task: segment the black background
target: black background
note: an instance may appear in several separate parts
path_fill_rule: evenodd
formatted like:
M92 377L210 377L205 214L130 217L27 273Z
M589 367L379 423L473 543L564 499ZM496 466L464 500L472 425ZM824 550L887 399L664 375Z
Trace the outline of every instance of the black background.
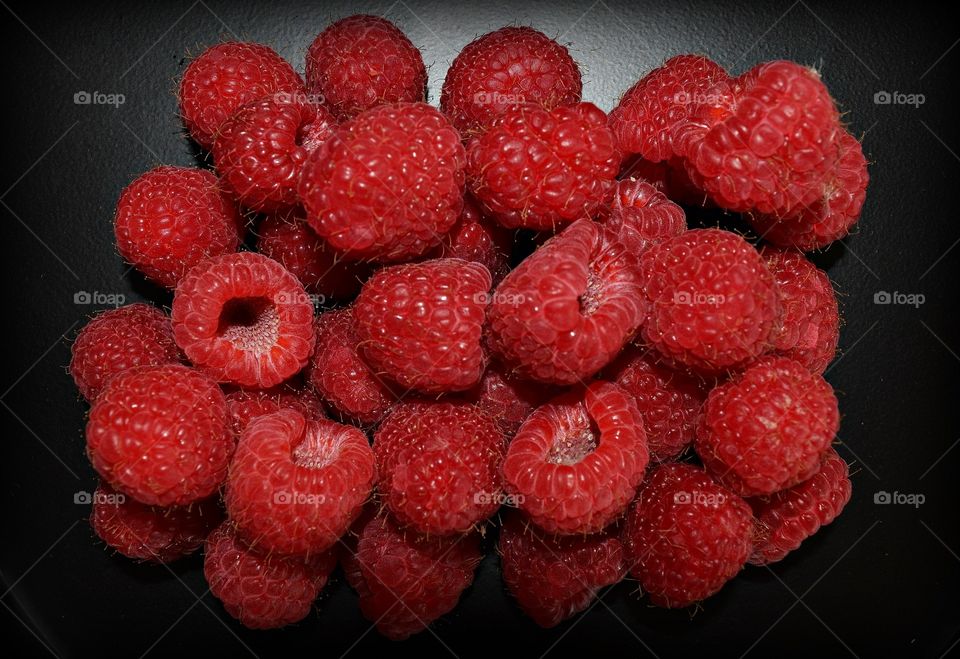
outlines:
M630 580L613 589L588 613L546 632L522 616L501 587L496 556L489 554L457 609L402 648L425 655L477 656L508 652L536 656L622 651L630 656L897 656L960 654L960 525L958 521L958 337L954 286L958 262L957 180L960 169L956 79L960 32L951 16L917 6L890 3L736 2L486 2L474 7L441 2L349 3L164 2L135 5L15 3L1 2L4 130L0 187L5 333L0 408L3 417L2 510L3 644L25 655L169 656L207 651L229 656L348 656L401 650L378 636L358 613L356 597L339 577L318 603L318 612L291 629L251 633L234 622L206 590L199 556L165 567L133 564L104 550L87 526L88 508L73 502L75 493L94 489L94 475L84 456L82 430L86 410L66 373L70 339L90 313L109 305L74 304L80 290L169 302L123 266L112 243L111 217L119 192L133 177L158 164L193 165L196 156L179 123L173 91L190 53L227 37L261 41L275 48L301 71L308 42L332 19L359 12L384 14L408 33L430 68L430 101L436 103L445 70L456 53L475 36L510 23L530 24L568 44L584 72L584 97L608 111L630 83L674 53L705 52L736 74L765 59L788 58L818 67L873 164L867 203L857 234L816 257L839 289L844 316L840 359L826 376L840 394L843 419L838 450L853 466L854 496L842 517L773 569L751 567L697 612L656 610L638 597ZM120 107L74 104L77 91L125 94ZM925 94L921 106L875 104L879 91ZM874 504L877 491L921 494L921 506ZM920 306L874 304L879 291L924 295Z

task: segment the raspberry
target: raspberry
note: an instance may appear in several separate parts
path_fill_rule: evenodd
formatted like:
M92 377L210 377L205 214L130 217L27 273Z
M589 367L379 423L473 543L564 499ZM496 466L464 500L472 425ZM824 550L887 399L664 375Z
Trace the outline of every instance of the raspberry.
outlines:
M712 390L706 400L697 427L695 447L707 470L723 485L743 496L766 495L790 487L812 476L818 468L822 456L836 435L839 425L839 416L837 400L830 385L820 376L809 372L804 366L789 358L775 357L762 360L728 382Z
M369 259L385 262L406 260L423 254L441 242L441 236L456 223L463 206L465 152L457 132L437 110L423 103L400 103L376 107L341 125L324 145L309 157L301 175L299 191L311 227L335 248L356 259Z
M649 310L642 331L643 339L668 359L707 373L714 373L742 366L768 349L782 310L775 280L757 251L738 234L717 229L691 230L652 247L642 256L640 268Z
M622 533L633 577L638 579L654 605L669 608L685 607L713 595L742 569L751 552L754 522L750 508L744 500L715 483L700 469L689 464L671 463L656 467L647 478L628 516Z
M660 363L652 352L630 345L604 372L605 377L612 381L633 397L643 422L652 459L657 462L667 462L676 459L692 444L698 415L706 395L703 384L697 379L682 372L671 370Z
M475 570L481 558L477 533L460 536L423 538L399 528L385 515L374 517L368 516L356 526L357 536L353 550L343 554L342 562L347 581L359 594L361 611L365 617L373 622L380 633L393 640L401 640L426 629L430 623L455 608L461 594L472 583Z
M280 383L299 372L307 362L314 346L313 305L299 281L277 262L259 254L244 252L215 258L197 266L185 276L176 290L172 307L174 335L178 344L197 367L220 381L266 389Z
M530 414L538 407L557 394L554 388L513 377L499 364L491 364L485 372L480 382L474 387L464 393L464 397L494 421L504 436L512 437Z
M226 476L227 466L234 448L234 439L228 427L226 400L216 383L200 373L181 365L140 366L123 372L110 379L92 406L86 429L87 453L95 469L109 485L145 504L158 506L185 505L205 498L215 492Z
M192 168L162 166L143 174L124 189L117 204L114 221L115 238L120 255L150 279L168 288L173 288L190 268L207 258L236 251L239 242L238 227L242 225L242 219L232 202L219 190L217 177L209 171Z
M851 228L858 220L864 201L869 177L865 160L860 142L843 130L838 137L839 156L836 166L821 184L820 195L791 215L783 218L773 215L752 214L747 217L756 231L760 232L763 238L777 245L798 248L807 251L821 248L847 235Z
M839 330L839 315L837 299L828 275L798 252L768 247L763 247L760 252L776 280L784 310L783 317L773 340L773 347L777 353L793 358L815 373L823 373L836 354Z
M325 419L309 420L295 410L285 409L253 420L242 435L231 465L224 499L229 516L236 523L240 536L257 549L287 555L313 555L327 550L337 542L359 513L376 480L374 457L366 438L360 430Z
M398 522L423 534L442 535L466 532L492 515L500 506L502 490L500 467L506 447L504 437L491 418L468 402L413 402L399 404L383 421L375 434L373 447L380 477L379 490L387 507Z
M464 206L460 217L451 230L443 237L440 245L431 254L431 258L457 258L482 264L491 274L495 285L509 272L508 259L513 247L513 237L511 233L485 216L472 196L468 195L464 199Z
M731 102L729 76L724 69L706 57L698 55L680 55L667 60L664 65L650 72L624 93L617 106L610 112L610 124L620 148L629 153L640 154L646 161L657 162L666 161L675 155L683 155L679 144L673 144L677 134L687 123L696 121L694 114L697 107L711 101L715 103L722 99Z
M181 359L180 351L175 342L169 317L162 311L147 304L137 303L99 313L79 332L71 348L71 359L69 371L81 394L89 401L94 400L108 380L116 374L138 366L178 363Z
M359 353L360 340L354 327L352 308L323 312L316 320L317 340L309 371L310 382L331 409L343 419L371 427L382 419L396 399L388 384L373 372Z
M624 180L631 178L641 179L649 183L665 194L667 198L679 204L695 207L715 207L705 192L692 181L684 161L679 156L667 161L653 163L642 159L637 156L630 156L622 163L619 178Z
M603 202L619 170L620 156L602 110L590 103L578 103L547 110L534 104L520 104L507 109L484 134L471 142L467 154L467 177L469 188L500 223L509 228L521 227L539 230L551 230L580 218L593 216Z
M636 256L640 255L653 245L684 232L687 228L683 210L649 182L634 179L620 180L612 190L607 205L602 208L600 214L604 224L610 227L627 250Z
M622 580L627 572L624 549L619 538L610 532L580 537L549 536L528 525L519 515L510 515L501 527L498 547L503 575L503 580L523 611L543 628L552 627L586 609L596 597L599 590Z
M420 263L399 265L381 269L365 283L355 303L354 317L364 356L375 367L405 388L434 393L464 390L478 383L487 363L481 343L485 311L491 285L491 275L482 265L455 259L437 259Z
M305 94L303 81L290 65L268 46L256 43L226 42L208 48L187 67L179 87L179 110L192 138L204 149L210 149L219 128L242 104L276 93Z
M505 277L494 293L488 312L488 344L520 376L548 383L572 384L588 378L613 358L639 327L645 312L637 270L633 258L619 242L612 239L611 232L588 220L581 220L571 225L546 243Z
M318 148L332 133L333 117L324 108L311 104L292 94L279 93L244 104L223 123L216 136L212 149L215 164L223 182L243 206L253 211L270 212L290 209L298 203L296 188L300 174L309 152ZM309 134L309 142L304 139Z
M312 389L306 388L299 390L287 384L283 384L269 389L237 389L226 394L230 424L235 435L239 437L250 422L258 417L273 413L283 409L293 409L308 419L317 420L325 418L320 400Z
M597 532L616 520L626 509L643 477L649 458L643 423L635 403L623 389L609 382L595 381L585 388L563 394L535 411L523 424L510 445L502 468L508 491L516 495L519 506L539 526L550 533L569 534Z
M427 74L420 52L400 29L386 19L368 15L357 15L345 18L332 24L319 34L309 47L306 57L306 77L308 90L321 98L323 103L341 120L349 119L375 106L387 103L425 101Z
M160 563L167 563L190 554L202 545L209 532L221 522L223 515L214 497L183 507L161 508L140 503L115 491L106 484L100 483L94 496L90 522L95 534L110 547L129 558Z
M762 565L782 560L788 553L798 548L803 541L817 532L820 527L831 523L841 512L851 497L852 487L849 477L847 464L831 447L824 455L816 473L804 482L766 497L759 497L748 500L757 519L757 534L750 563Z
M205 544L204 573L212 594L220 600L229 614L250 629L268 629L281 627L300 621L308 615L313 604L336 565L336 556L332 552L320 553L307 559L258 553L243 543L233 530L230 522L226 522L211 533Z
M466 46L453 61L446 75L441 94L440 107L466 139L482 132L511 105L517 103L534 103L549 110L580 101L582 86L579 68L565 47L535 29L528 27L504 27L499 30L483 35Z
M257 251L277 261L298 278L308 292L321 295L325 304L329 299L348 300L356 296L362 282L369 275L369 267L365 264L347 261L315 233L307 224L299 212L284 216L274 215L264 218L257 230Z

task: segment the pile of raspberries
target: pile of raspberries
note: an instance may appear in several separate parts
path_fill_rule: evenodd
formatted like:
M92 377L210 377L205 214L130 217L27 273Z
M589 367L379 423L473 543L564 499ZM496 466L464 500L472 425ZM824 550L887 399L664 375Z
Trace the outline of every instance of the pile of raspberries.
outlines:
M306 52L305 80L271 48L256 43L220 42L191 61L178 87L179 108L192 140L209 153L213 168L159 167L142 175L121 192L114 219L117 247L125 260L174 294L171 310L138 303L99 313L75 338L69 372L91 406L85 434L87 455L101 479L90 521L106 545L133 559L167 563L203 547L205 579L228 613L250 628L276 628L306 618L337 564L358 595L361 611L387 638L404 639L453 609L494 538L505 586L532 621L549 628L587 608L600 590L631 576L656 607L688 607L712 595L746 566L778 562L840 513L852 494L847 465L832 447L839 425L838 401L822 374L837 352L839 314L831 280L802 254L846 236L860 214L868 179L865 157L816 71L785 60L762 63L735 77L703 55L677 55L637 81L609 114L581 98L581 72L565 47L530 27L506 27L473 40L451 63L436 107L426 104L427 74L420 52L396 26L379 17L353 16L327 26ZM731 230L687 228L684 208L711 207L741 214L763 240L759 247ZM537 248L525 256L514 248L518 235Z

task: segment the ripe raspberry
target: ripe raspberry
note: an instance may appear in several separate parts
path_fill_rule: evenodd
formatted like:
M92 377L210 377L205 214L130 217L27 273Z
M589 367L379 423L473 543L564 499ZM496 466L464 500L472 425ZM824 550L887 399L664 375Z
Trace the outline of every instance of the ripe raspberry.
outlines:
M823 526L829 524L839 515L851 497L852 487L849 477L847 464L831 447L824 455L817 471L811 478L790 488L765 497L748 499L757 520L757 531L750 563L758 565L768 564L781 560L789 553L798 548L805 539L813 535Z
M835 355L838 341L839 325L838 303L829 276L798 252L765 247L759 251L776 279L784 311L782 320L773 339L773 345L776 352L794 359L815 373L822 374Z
M699 229L688 231L651 248L642 256L640 269L649 311L642 329L643 339L668 359L707 373L714 373L742 366L770 347L771 338L782 312L775 279L756 250L738 234L717 229Z
M89 401L94 400L109 379L120 372L139 366L178 363L181 359L180 351L175 342L169 317L162 311L147 304L135 303L97 314L78 334L71 348L71 359L69 371L81 394Z
M431 258L457 258L482 264L491 274L495 286L509 271L509 255L511 254L514 238L511 232L500 226L483 214L479 206L472 196L468 195L464 199L464 207L459 219L450 231L443 236L441 244L431 253Z
M606 378L612 381L633 397L642 418L652 459L657 462L667 462L676 459L690 446L693 440L699 411L707 394L701 381L682 372L672 370L660 363L653 352L630 345L604 372Z
M220 381L261 388L268 388L280 383L299 372L308 360L314 346L313 305L300 282L277 262L259 254L243 252L212 259L192 269L182 280L175 293L172 308L174 335L178 344L197 367Z
M602 110L590 103L579 103L548 110L532 104L520 104L507 109L484 134L471 142L467 154L467 178L469 188L501 224L509 228L521 227L539 230L551 230L580 218L593 216L602 204L619 170L620 156Z
M371 427L380 421L397 399L387 382L373 372L359 353L360 339L355 329L352 308L323 312L316 320L317 340L309 371L310 382L330 408L344 420Z
M143 174L124 189L117 204L114 221L115 238L120 255L150 279L168 288L174 288L185 273L196 264L208 258L236 251L239 242L238 227L242 225L242 220L232 201L218 189L218 180L213 173L201 169L162 166Z
M260 212L273 212L290 209L298 203L296 188L303 165L309 153L319 147L332 133L334 120L327 110L292 94L279 93L244 104L221 125L212 147L214 162L224 184L245 208ZM308 143L305 138L308 134L311 138Z
M446 75L441 94L440 107L466 139L482 132L511 105L518 103L532 103L550 110L560 106L580 102L582 86L579 68L564 46L531 27L504 27L499 30L483 35L466 46L453 61Z
M339 120L349 119L372 107L387 103L425 101L427 74L421 54L402 31L389 21L380 17L367 15L357 15L345 18L332 24L319 34L309 47L306 57L306 77L308 90L320 98Z
M706 399L697 428L695 447L707 470L723 485L743 496L766 495L790 487L812 476L818 469L822 456L836 435L839 425L838 403L832 389L821 376L811 373L799 363L789 358L773 357L762 360L728 382L712 390Z
M633 179L620 180L611 191L606 205L601 208L600 215L604 224L610 227L627 250L636 256L640 255L650 247L682 233L687 229L685 215L682 208L673 202L653 185L645 181Z
M860 142L846 131L841 131L838 138L839 157L836 166L822 182L819 196L796 211L793 215L781 218L775 215L750 214L748 219L753 227L768 241L781 246L791 246L807 251L821 248L847 235L852 227L858 220L864 201L869 178L866 162Z
M630 156L622 162L619 177L622 181L631 178L641 179L649 183L664 194L669 199L679 204L695 207L715 207L705 192L692 181L688 172L685 162L679 157L675 157L668 161L654 163L643 159L638 156Z
M573 224L546 243L507 275L495 291L487 314L489 346L520 376L548 383L571 384L588 378L613 358L633 335L643 319L645 310L635 261L620 242L612 239L611 232L587 219Z
M513 377L500 364L491 364L485 372L480 382L474 387L464 393L464 398L476 405L479 410L491 418L506 437L512 437L534 409L545 403L557 393L555 388Z
M354 305L354 319L364 356L375 368L385 373L404 388L433 393L468 389L479 382L487 363L481 343L484 320L491 284L491 275L482 265L457 259L437 259L426 262L393 266L380 270L365 283Z
M373 447L380 477L379 490L388 509L401 524L427 535L445 535L466 532L492 515L500 507L502 490L501 464L506 448L505 438L491 418L468 402L427 402L413 401L398 405L382 422L374 437Z
M423 103L400 103L376 107L341 125L324 145L309 157L301 176L299 191L311 227L335 248L356 259L369 259L385 262L406 260L423 254L441 242L441 236L455 224L463 206L465 152L457 132L437 110Z
M606 527L624 512L642 479L649 457L643 423L635 403L623 389L609 382L595 381L585 388L563 394L535 411L523 424L510 445L503 466L503 472L509 491L517 496L519 506L541 529L558 534L594 533Z
M299 621L305 618L336 565L336 555L331 552L316 554L307 559L296 557L283 557L272 554L261 554L250 548L235 534L230 522L226 522L211 533L205 544L204 573L212 594L220 600L229 614L250 629L268 629L282 627Z
M672 463L656 467L645 482L628 516L622 533L632 575L638 579L654 605L669 608L687 607L714 594L742 569L751 552L754 522L750 508L744 500L715 483L699 468L688 464Z
M293 409L308 419L315 420L326 418L322 411L322 405L316 393L309 387L298 389L288 384L284 384L268 389L245 389L239 388L226 394L226 399L231 428L238 438L250 422L258 417L273 413L283 409Z
M343 553L342 562L347 581L359 594L361 611L365 617L373 622L380 633L393 640L401 640L426 629L430 623L455 608L461 594L472 583L475 570L481 559L478 535L474 533L460 536L423 538L398 527L386 515L367 516L358 523L354 550Z
M309 420L295 410L286 409L253 420L242 435L231 465L224 499L229 516L236 523L240 536L258 550L289 555L313 555L327 550L337 542L359 513L376 480L374 456L365 436L360 430L325 419Z
M695 108L708 102L732 102L730 77L725 70L703 55L680 55L667 60L664 65L652 71L642 78L625 93L610 114L610 123L620 148L627 153L640 154L646 161L657 162L666 161L676 155L683 155L678 144L673 144L678 132L689 122L696 122Z
M586 609L595 599L600 589L621 581L627 572L624 549L619 538L610 532L579 537L549 536L531 526L519 515L509 515L500 530L499 551L504 582L524 612L543 628L552 627Z
M362 282L369 275L369 267L365 264L347 261L322 239L308 226L299 212L284 216L274 215L264 218L257 230L257 250L266 256L277 261L298 278L308 292L323 296L323 301L352 299L358 292Z
M256 43L226 42L208 48L187 67L179 87L179 108L184 122L194 140L205 149L210 149L219 128L241 105L278 92L301 95L305 93L303 82L293 68L268 46Z
M227 466L234 448L234 439L228 427L227 408L224 396L216 383L200 373L181 365L142 366L122 372L109 380L91 408L86 429L87 453L95 469L109 485L145 504L158 506L185 505L205 498L215 492L226 476Z

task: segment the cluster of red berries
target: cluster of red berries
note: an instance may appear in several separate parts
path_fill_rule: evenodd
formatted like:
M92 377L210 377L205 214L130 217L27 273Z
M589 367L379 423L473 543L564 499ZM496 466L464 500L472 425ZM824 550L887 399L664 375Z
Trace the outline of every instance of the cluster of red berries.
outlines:
M94 530L109 546L134 559L167 562L204 546L204 569L211 591L244 626L278 627L304 619L338 562L359 596L362 612L389 638L406 638L454 608L481 558L481 536L498 519L502 578L522 609L541 626L553 626L587 607L600 589L632 575L656 606L686 607L714 594L747 564L778 561L839 514L852 493L847 466L831 447L839 425L838 401L822 374L838 347L838 308L831 282L802 252L844 236L859 216L867 182L865 158L816 72L785 60L761 64L735 78L703 56L677 56L636 82L609 115L581 99L581 73L565 47L529 27L508 27L480 37L460 52L444 80L439 110L425 103L427 74L420 53L396 26L378 17L354 16L328 26L308 49L305 81L271 49L260 44L222 42L191 61L179 86L180 111L192 138L212 154L214 169L159 167L126 187L116 208L115 233L121 255L150 279L174 291L171 313L139 303L98 314L74 342L70 372L90 407L86 452L102 480L91 517ZM735 232L688 228L680 201L742 213L768 243L759 249ZM539 247L516 265L512 247L518 230L537 231ZM316 295L338 302L315 314ZM239 249L251 229L256 251Z

